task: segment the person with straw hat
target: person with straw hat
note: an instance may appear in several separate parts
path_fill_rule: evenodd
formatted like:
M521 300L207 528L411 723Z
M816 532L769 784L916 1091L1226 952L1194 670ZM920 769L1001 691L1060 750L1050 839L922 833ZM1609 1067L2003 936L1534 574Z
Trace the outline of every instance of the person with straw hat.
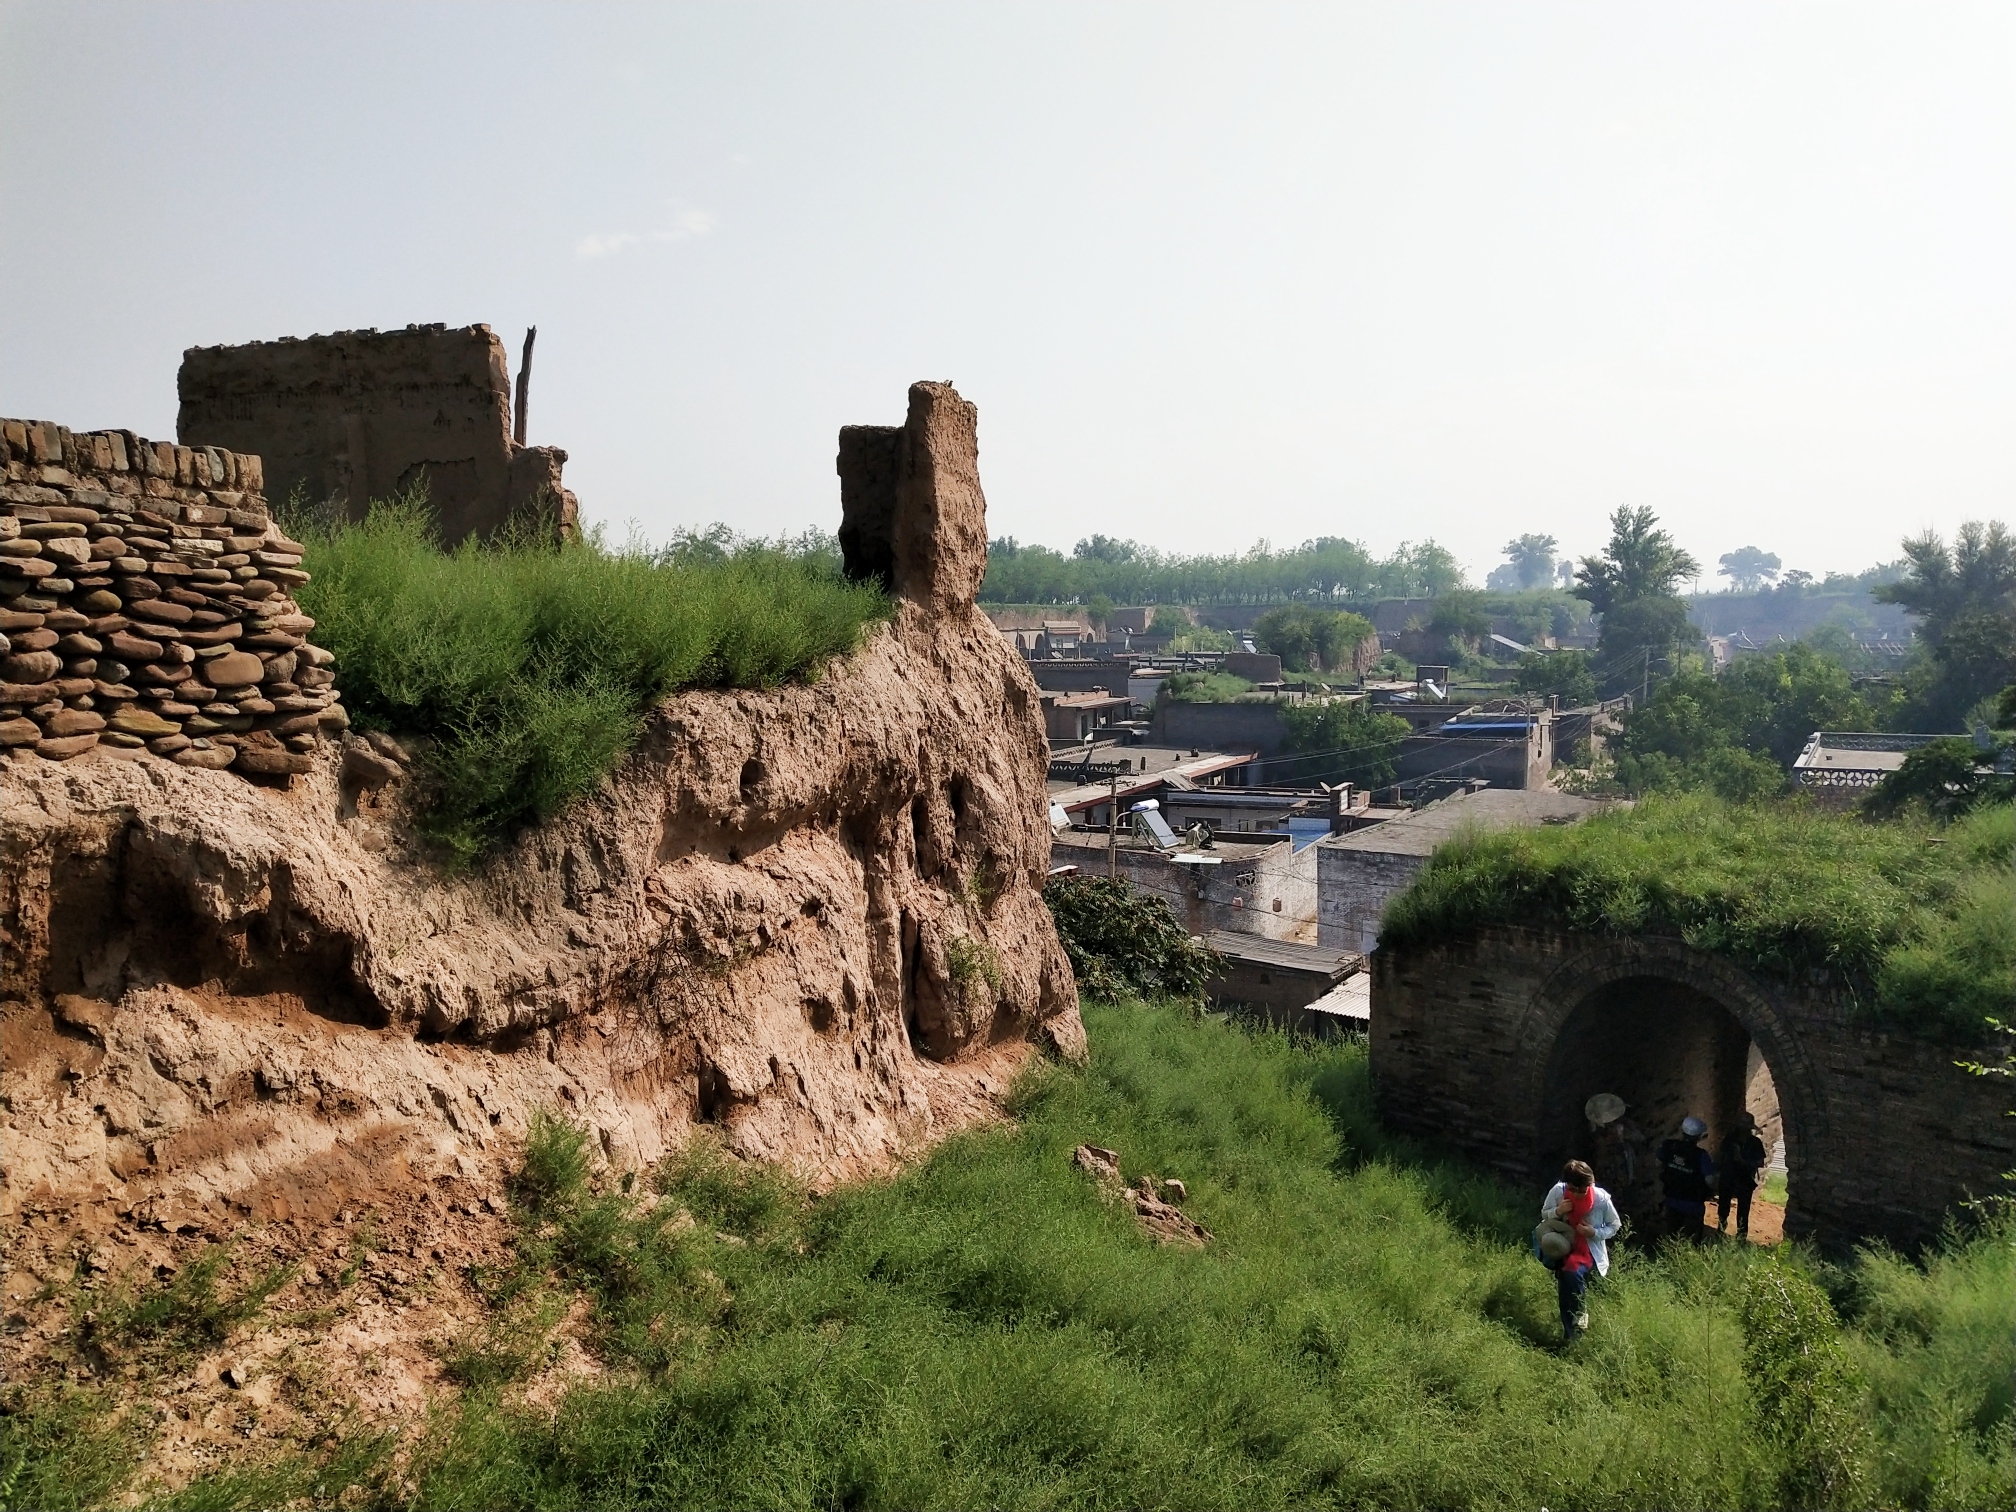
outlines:
M1586 1291L1590 1275L1607 1275L1609 1267L1607 1243L1621 1229L1621 1219L1608 1192L1596 1185L1590 1165L1578 1160L1565 1164L1561 1180L1550 1189L1541 1209L1541 1221L1534 1234L1535 1251L1542 1264L1555 1272L1564 1348L1588 1327Z

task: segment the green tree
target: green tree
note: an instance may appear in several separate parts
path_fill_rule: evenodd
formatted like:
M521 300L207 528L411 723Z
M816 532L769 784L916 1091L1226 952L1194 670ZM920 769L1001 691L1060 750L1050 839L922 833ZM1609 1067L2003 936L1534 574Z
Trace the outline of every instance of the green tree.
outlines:
M1554 580L1557 539L1550 535L1528 533L1515 538L1502 548L1519 589L1529 591L1545 588Z
M1265 604L1296 601L1335 607L1388 597L1433 596L1462 587L1464 577L1452 554L1433 542L1404 544L1385 559L1376 559L1360 544L1336 537L1321 537L1281 551L1262 541L1242 554L1187 556L1165 553L1135 542L1095 534L1080 541L1069 554L1003 537L993 542L980 596L987 603L1083 603L1100 591L1116 603Z
M1053 877L1042 890L1080 989L1090 998L1113 1000L1133 996L1199 997L1221 963L1215 952L1191 938L1165 900L1138 892L1124 881L1080 876Z
M1780 557L1753 546L1746 546L1719 557L1719 574L1730 578L1732 590L1739 592L1754 592L1768 581L1776 578L1782 565Z
M1460 590L1438 598L1429 621L1429 629L1448 637L1463 637L1474 641L1490 634L1490 617L1476 594Z
M1102 592L1094 592L1085 604L1088 621L1096 628L1104 628L1110 620L1114 605L1110 597Z
M1617 743L1619 780L1635 790L1706 789L1735 800L1755 797L1783 788L1788 770L1815 730L1865 729L1881 722L1839 662L1800 642L1777 653L1744 657L1719 676L1689 671L1660 682L1648 700L1627 714Z
M1576 594L1588 601L1596 612L1607 614L1617 605L1672 597L1679 583L1698 575L1699 563L1659 527L1655 512L1649 506L1621 506L1612 514L1612 537L1603 555L1585 559L1577 573Z
M1951 820L1985 802L2008 801L2016 784L2007 772L1996 769L2009 748L1995 744L1984 750L1967 738L1954 736L1930 742L1909 753L1901 766L1884 779L1863 803L1864 811L1876 818L1889 818L1911 807L1921 807L1938 820Z
M1582 651L1564 650L1552 652L1529 653L1521 659L1514 685L1522 693L1538 697L1557 696L1565 708L1593 703L1598 694L1588 655Z
M1375 634L1370 621L1350 612L1313 608L1304 604L1288 604L1261 615L1254 625L1255 645L1261 650L1281 657L1285 668L1300 672L1350 672L1356 669L1358 648Z
M1933 730L1959 730L1974 707L2010 684L2012 663L2016 663L2016 540L2001 521L1964 523L1951 548L1934 532L1904 542L1908 571L1898 580L1876 586L1872 593L1879 601L1898 604L1919 620L1918 633L1924 648L1907 673L1913 721Z
M1583 559L1574 592L1604 617L1599 643L1600 684L1611 694L1648 683L1654 671L1677 671L1677 652L1699 640L1687 617L1687 606L1674 595L1679 582L1698 575L1699 563L1658 526L1656 514L1648 507L1621 506L1612 515L1612 537L1603 555Z
M1348 782L1364 788L1392 782L1402 741L1411 733L1406 720L1377 711L1366 700L1337 698L1289 703L1282 712L1287 732L1282 748L1289 755L1273 765L1286 769L1294 785Z

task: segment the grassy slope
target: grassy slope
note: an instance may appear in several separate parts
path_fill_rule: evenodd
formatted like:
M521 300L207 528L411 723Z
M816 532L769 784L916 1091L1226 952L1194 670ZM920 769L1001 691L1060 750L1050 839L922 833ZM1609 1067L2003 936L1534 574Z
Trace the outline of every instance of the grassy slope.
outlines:
M2016 845L2016 813L2007 805L1982 810L1943 830L1915 820L1876 824L1791 803L1736 807L1702 796L1649 797L1634 808L1577 825L1459 839L1439 849L1412 888L1390 906L1381 929L1385 944L1427 942L1489 924L1546 921L1601 934L1670 933L1770 973L1827 967L1869 994L1869 1009L1908 1027L1973 1043L1989 1016L2004 1017L2016 993L2016 879L2009 864Z
M428 760L437 784L430 828L451 850L471 858L515 823L542 820L597 784L628 748L648 707L671 692L690 687L761 687L817 676L829 658L854 650L865 627L888 612L880 592L841 580L836 563L818 554L748 544L716 560L669 560L582 543L557 550L531 541L444 551L432 542L426 510L409 501L376 506L366 524L304 531L312 580L299 594L304 609L318 620L315 640L332 652L347 705L363 726L436 737Z
M1092 1068L1037 1067L1017 1089L1017 1123L956 1136L908 1173L808 1202L773 1172L695 1153L657 1173L671 1199L646 1216L630 1198L585 1187L586 1155L560 1131L536 1141L519 1189L521 1265L492 1278L500 1327L448 1354L471 1391L436 1417L410 1463L394 1470L387 1443L358 1437L313 1464L252 1465L185 1489L178 1506L334 1505L352 1481L371 1494L343 1504L456 1508L639 1506L1759 1506L1782 1504L1795 1454L1763 1431L1748 1382L1739 1317L1746 1284L1773 1261L1738 1249L1649 1255L1628 1242L1593 1300L1593 1332L1566 1355L1557 1350L1552 1281L1521 1249L1534 1199L1387 1141L1374 1128L1362 1050L1298 1046L1160 1008L1091 1007ZM2007 1506L2015 1489L2009 1383L2016 1374L2016 1288L2007 1226L1954 1246L1926 1270L1881 1255L1821 1276L1852 1311L1842 1342L1868 1385L1846 1403L1861 1436L1859 1505ZM0 1423L0 1472L25 1448L15 1490L47 1505L114 1499L125 1464L61 1411ZM1215 1242L1203 1252L1155 1247L1070 1166L1071 1147L1087 1140L1120 1149L1126 1174L1182 1175ZM574 1287L594 1300L592 1341L612 1370L550 1409L513 1408L511 1382Z
M681 1240L669 1265L649 1236L619 1265L590 1245L573 1262L602 1289L610 1355L633 1362L611 1386L577 1389L554 1419L476 1404L419 1470L419 1503L456 1507L674 1504L815 1506L1770 1505L1782 1466L1753 1421L1737 1313L1745 1253L1624 1255L1595 1301L1595 1330L1570 1356L1558 1355L1551 1279L1519 1248L1530 1204L1464 1172L1387 1147L1372 1128L1362 1051L1302 1049L1163 1010L1092 1008L1093 1069L1041 1069L1020 1090L1018 1125L961 1135L900 1180L850 1188L804 1211L773 1189L673 1172L674 1200L749 1241ZM1856 1271L1883 1328L1849 1340L1877 1385L1872 1494L1917 1505L2006 1504L2011 1492L2008 1379L2016 1368L2007 1233L1958 1252L1931 1275L1880 1259ZM1069 1164L1080 1140L1119 1148L1128 1174L1182 1175L1216 1241L1205 1253L1154 1247ZM562 1269L574 1223L564 1202L537 1215L559 1221ZM609 1283L628 1263L639 1280Z

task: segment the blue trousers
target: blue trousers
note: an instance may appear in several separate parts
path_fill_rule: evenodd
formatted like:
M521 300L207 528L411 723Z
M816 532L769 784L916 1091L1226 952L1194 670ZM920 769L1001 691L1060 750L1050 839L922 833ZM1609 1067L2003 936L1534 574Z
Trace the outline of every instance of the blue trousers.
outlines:
M1572 1341L1576 1331L1576 1319L1584 1310L1586 1289L1593 1267L1565 1265L1556 1272L1558 1297L1564 1342Z

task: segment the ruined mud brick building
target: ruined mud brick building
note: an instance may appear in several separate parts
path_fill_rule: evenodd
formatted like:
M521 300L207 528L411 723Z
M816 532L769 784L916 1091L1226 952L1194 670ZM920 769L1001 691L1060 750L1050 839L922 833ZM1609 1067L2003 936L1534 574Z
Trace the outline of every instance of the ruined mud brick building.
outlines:
M259 458L221 449L151 442L126 431L75 433L46 421L0 421L0 747L61 761L100 747L118 755L273 778L307 771L317 739L347 728L329 653L307 642L314 621L302 614L291 593L307 580L300 545L285 538L269 516Z
M1594 1156L1581 1110L1592 1093L1616 1092L1653 1144L1691 1113L1710 1125L1704 1146L1714 1152L1737 1114L1771 1098L1782 1121L1789 1189L1787 1234L1838 1244L1873 1236L1910 1246L1934 1238L1955 1205L2005 1190L2001 1174L2016 1165L2016 1121L2006 1117L2006 1083L1972 1075L1956 1064L1967 1052L1873 1022L1858 1012L1850 987L1824 974L1779 981L1664 936L1600 937L1540 926L1487 928L1425 945L1384 946L1374 955L1371 1065L1382 1115L1391 1125L1475 1157L1539 1198L1565 1158ZM1641 1196L1657 1206L1657 1184L1640 1181ZM1769 1078L1752 1075L1753 1051ZM1598 1180L1623 1185L1599 1164Z
M284 500L299 490L311 504L341 499L350 518L361 518L368 504L425 483L445 541L492 534L507 521L533 511L569 533L576 526L577 502L561 481L566 451L514 441L511 390L504 345L486 324L454 329L434 324L189 349L178 374L178 437L255 453L263 459L268 496Z

